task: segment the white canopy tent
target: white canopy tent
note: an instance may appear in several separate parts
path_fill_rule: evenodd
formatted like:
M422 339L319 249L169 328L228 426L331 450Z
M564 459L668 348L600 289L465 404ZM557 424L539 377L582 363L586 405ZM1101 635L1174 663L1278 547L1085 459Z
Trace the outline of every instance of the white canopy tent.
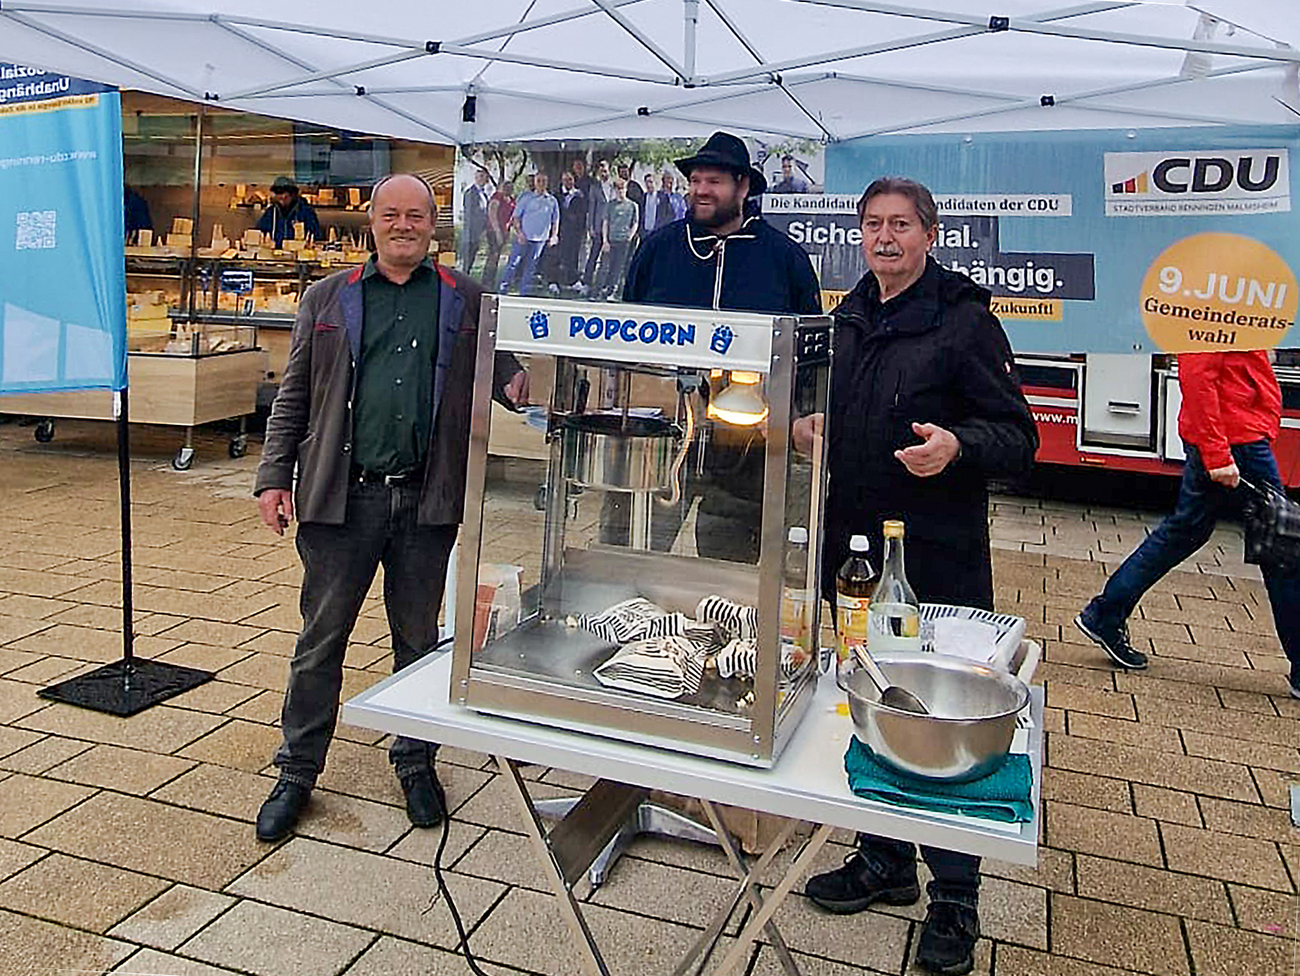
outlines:
M1092 0L931 0L928 6L870 0L374 0L363 3L326 0L289 5L289 20L269 19L265 0L119 0L121 5L0 0L0 60L215 105L378 134L443 143L499 142L532 139L698 136L723 127L746 135L835 141L886 133L1300 122L1300 4L1293 0Z

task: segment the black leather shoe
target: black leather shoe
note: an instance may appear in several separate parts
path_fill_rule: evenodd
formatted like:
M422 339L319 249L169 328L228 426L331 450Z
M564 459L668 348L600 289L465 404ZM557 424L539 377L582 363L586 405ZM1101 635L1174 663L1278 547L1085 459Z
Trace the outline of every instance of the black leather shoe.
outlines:
M892 905L910 905L917 901L920 893L914 864L899 877L885 879L876 874L859 852L855 852L847 858L840 868L814 876L805 885L805 894L818 906L838 914L849 914L862 911L877 902Z
M278 841L289 835L307 806L311 793L311 788L292 782L282 780L277 782L267 799L260 808L256 822L256 837L265 843Z
M963 976L974 968L974 949L979 936L978 911L967 906L949 902L931 902L921 932L916 960L918 967L940 976Z
M405 796L408 818L415 827L429 828L439 825L446 816L446 804L444 791L433 770L423 770L402 776L400 782Z

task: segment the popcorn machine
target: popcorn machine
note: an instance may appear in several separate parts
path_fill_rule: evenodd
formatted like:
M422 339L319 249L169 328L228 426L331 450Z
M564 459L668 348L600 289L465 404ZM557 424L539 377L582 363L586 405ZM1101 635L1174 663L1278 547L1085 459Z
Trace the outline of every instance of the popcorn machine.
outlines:
M791 423L800 416L826 411L830 375L831 321L722 311L484 296L479 334L465 513L457 578L451 700L472 709L755 765L773 764L809 706L818 673L820 511L825 488L821 438L800 452L791 441ZM494 351L513 351L529 368L540 460L489 457Z

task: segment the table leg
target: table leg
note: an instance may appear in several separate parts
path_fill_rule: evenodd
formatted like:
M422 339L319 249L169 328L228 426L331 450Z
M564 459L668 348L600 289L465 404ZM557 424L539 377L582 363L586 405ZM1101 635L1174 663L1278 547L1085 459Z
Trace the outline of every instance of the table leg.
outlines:
M735 968L754 940L771 919L796 882L808 869L834 830L833 824L822 824L817 827L807 844L767 899L761 901L761 906L746 925L716 971L714 976L724 976Z
M525 829L539 858L547 867L546 873L560 908L561 914L570 928L582 953L583 972L590 976L611 976L570 887L566 883L561 870L546 839L546 832L515 761L504 756L495 756L497 765L513 788L511 792L518 806Z
M753 866L746 866L742 857L731 858L731 862L740 877L727 904L720 909L709 926L687 953L674 972L674 976L686 976L687 972L701 973L706 966L723 928L741 899L748 893L756 909L762 905L753 881L761 876L798 826L799 821L787 820L781 832L769 845ZM720 844L730 854L736 844L723 824L715 807L709 817L715 829L714 842ZM774 942L785 949L773 922L768 931L775 935ZM791 971L791 976L799 976L797 967ZM708 814L712 804L708 804L705 809ZM693 963L700 956L698 964ZM789 964L794 965L792 957Z
M760 877L770 861L784 846L800 822L795 820L788 820L780 834L769 846L751 872L747 871L744 853L725 829L715 804L707 800L700 800L704 810L716 832L720 843L737 873L742 875L742 882L753 910L757 912L763 908L763 898L752 878ZM769 920L764 928L787 976L800 976L799 970L774 921Z

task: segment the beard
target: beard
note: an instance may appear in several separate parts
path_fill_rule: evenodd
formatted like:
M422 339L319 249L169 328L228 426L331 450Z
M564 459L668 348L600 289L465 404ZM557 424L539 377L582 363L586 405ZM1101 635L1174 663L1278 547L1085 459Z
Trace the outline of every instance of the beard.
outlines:
M714 229L724 226L740 217L741 213L741 204L734 198L728 201L719 200L714 206L711 214L707 216L702 215L699 207L693 198L690 205L690 216L693 222L708 229Z

